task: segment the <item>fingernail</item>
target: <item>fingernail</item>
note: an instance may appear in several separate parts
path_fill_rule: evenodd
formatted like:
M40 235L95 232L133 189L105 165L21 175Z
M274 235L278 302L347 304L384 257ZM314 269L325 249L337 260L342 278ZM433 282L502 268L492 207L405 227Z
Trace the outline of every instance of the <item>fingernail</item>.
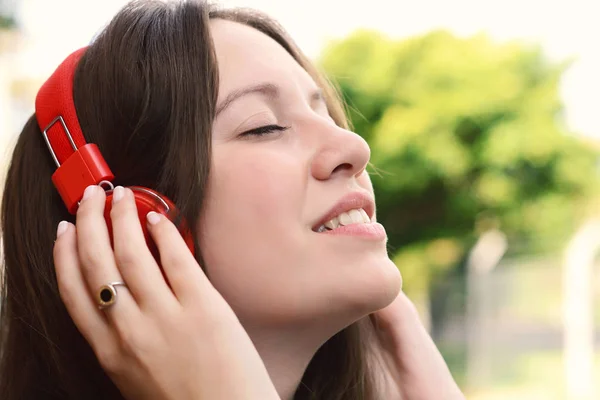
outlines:
M159 222L161 218L159 214L153 211L152 211L147 214L147 219L150 224L153 225L157 224Z
M61 236L67 229L68 228L68 224L67 221L62 221L58 224L56 236L57 238Z
M124 197L125 191L123 187L121 186L117 186L113 191L113 197L112 195L113 205Z
M94 193L97 187L96 185L90 185L85 189L84 194L82 200L83 201L90 198Z

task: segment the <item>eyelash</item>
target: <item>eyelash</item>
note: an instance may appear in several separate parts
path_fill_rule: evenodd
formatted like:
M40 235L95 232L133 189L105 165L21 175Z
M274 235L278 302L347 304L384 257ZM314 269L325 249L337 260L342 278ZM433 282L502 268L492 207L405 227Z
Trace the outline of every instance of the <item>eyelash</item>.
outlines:
M281 132L285 131L289 129L289 127L287 127L271 124L273 125L267 125L254 129L245 132L240 135L240 136L244 137L245 136L264 136L270 133L275 132Z

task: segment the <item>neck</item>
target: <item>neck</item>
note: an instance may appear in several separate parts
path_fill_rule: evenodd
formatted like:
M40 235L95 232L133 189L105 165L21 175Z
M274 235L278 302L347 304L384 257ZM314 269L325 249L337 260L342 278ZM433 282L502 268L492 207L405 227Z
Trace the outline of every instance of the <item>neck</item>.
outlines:
M329 337L325 335L316 335L314 331L309 332L301 329L291 329L275 331L248 331L265 365L273 383L282 400L292 400L309 363L319 348Z

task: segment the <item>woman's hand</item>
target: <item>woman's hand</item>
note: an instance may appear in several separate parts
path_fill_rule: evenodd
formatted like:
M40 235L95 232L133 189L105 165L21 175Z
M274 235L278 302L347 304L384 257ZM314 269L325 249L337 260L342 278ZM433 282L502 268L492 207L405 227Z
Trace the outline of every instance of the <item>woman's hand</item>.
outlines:
M389 375L393 380L401 400L461 400L466 399L455 382L443 358L422 323L414 306L404 293L400 292L397 298L387 307L371 315L379 338L384 350L384 357Z
M103 214L105 199L104 191L99 186L87 189L77 213L77 227L63 222L59 226L54 252L54 258L60 295L75 324L92 347L101 365L127 399L228 399L279 399L261 358L231 308L211 284L189 251L175 226L163 216L151 213L148 217L148 226L160 253L161 263L168 281L168 285L144 240L132 193L129 189L116 188L113 197L112 219L114 240L113 252ZM117 302L100 311L96 298L101 285L124 280L128 287L117 286Z

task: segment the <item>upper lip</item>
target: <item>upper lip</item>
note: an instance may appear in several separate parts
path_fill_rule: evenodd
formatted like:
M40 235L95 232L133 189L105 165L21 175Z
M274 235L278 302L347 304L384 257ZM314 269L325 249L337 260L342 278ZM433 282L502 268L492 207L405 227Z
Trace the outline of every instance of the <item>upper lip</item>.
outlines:
M373 197L367 194L360 192L353 192L344 196L325 214L319 219L317 223L313 225L312 230L317 231L319 227L340 214L354 209L364 209L370 219L372 219L375 211L375 203Z

